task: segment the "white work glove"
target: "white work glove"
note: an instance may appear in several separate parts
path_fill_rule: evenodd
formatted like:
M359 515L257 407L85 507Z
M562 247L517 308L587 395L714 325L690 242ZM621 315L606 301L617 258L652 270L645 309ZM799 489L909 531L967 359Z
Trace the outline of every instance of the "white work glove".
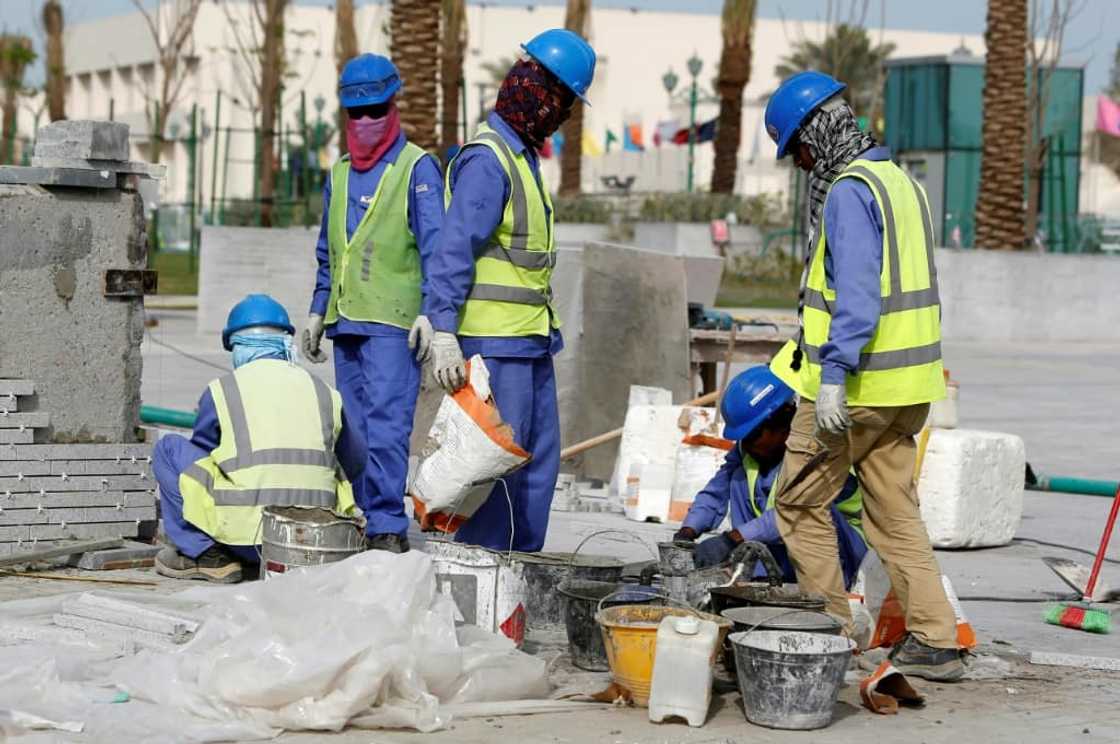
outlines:
M409 331L408 342L409 349L415 352L415 359L422 364L427 361L430 353L434 331L430 321L425 315L421 315L416 318Z
M321 339L324 333L324 325L323 316L316 314L309 314L307 326L304 330L302 336L301 350L304 357L316 364L324 363L327 359L327 355L320 347Z
M456 334L440 331L434 331L430 349L432 357L433 370L436 381L448 394L453 393L462 387L466 382L466 372L463 355Z
M845 386L834 384L821 384L815 403L816 422L819 429L830 434L841 434L852 426L847 406Z

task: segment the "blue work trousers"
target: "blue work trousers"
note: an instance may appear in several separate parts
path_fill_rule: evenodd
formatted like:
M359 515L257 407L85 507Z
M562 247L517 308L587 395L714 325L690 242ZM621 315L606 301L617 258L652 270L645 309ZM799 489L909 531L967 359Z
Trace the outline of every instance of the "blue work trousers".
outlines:
M388 534L406 535L409 526L403 501L407 486L409 445L420 382L420 368L408 346L407 331L397 334L372 336L338 335L333 338L336 385L342 397L348 423L353 425L367 446L367 460L362 476L354 485L355 501L365 515L367 535Z
M183 515L183 499L180 489L179 479L183 471L200 459L207 457L209 453L181 435L169 434L161 438L152 449L152 470L159 486L160 500L160 512L165 534L180 553L194 559L217 543L204 531L187 521ZM242 561L256 563L259 559L256 546L240 546L222 545Z
M504 551L511 547L511 509L512 513L512 549L520 551L539 551L543 548L560 464L560 434L556 387L552 356L536 358L485 357L494 399L504 421L513 428L514 440L533 456L530 462L520 469L496 484L487 501L456 534L457 541Z

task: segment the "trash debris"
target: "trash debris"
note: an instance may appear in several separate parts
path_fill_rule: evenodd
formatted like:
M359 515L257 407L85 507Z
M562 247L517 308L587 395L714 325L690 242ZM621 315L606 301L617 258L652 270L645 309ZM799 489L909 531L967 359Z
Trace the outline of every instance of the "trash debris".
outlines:
M893 715L898 713L900 706L913 707L922 707L925 703L925 698L909 682L905 676L894 667L889 660L883 660L870 676L861 681L859 686L861 699L865 707L875 713L883 715Z

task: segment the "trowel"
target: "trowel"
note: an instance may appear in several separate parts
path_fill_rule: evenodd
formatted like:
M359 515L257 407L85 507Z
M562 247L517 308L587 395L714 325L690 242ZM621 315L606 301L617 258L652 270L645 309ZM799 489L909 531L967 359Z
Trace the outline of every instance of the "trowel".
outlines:
M1061 580L1073 589L1081 596L1085 596L1091 572L1089 567L1064 558L1049 556L1041 559ZM1091 597L1085 597L1094 602L1105 602L1120 599L1120 590L1113 588L1102 575L1098 580Z

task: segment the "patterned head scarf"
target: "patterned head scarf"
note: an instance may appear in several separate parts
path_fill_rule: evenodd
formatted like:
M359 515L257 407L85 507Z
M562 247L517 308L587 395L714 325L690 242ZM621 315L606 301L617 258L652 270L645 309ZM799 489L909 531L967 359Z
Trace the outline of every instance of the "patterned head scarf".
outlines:
M503 81L498 93L494 111L530 145L538 150L542 148L546 139L556 131L570 115L571 102L575 97L556 77L535 60L525 59L515 63Z

